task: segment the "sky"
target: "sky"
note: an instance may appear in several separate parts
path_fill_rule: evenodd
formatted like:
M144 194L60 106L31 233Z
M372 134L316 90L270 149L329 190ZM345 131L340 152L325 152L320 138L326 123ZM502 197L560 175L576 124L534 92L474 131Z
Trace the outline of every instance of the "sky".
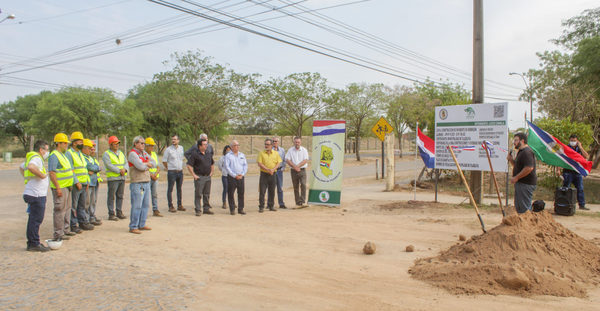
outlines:
M330 86L340 88L354 82L377 83L411 86L426 79L458 83L471 90L473 19L473 0L256 0L166 1L201 15L228 21L260 33L380 70L376 71L316 53L151 2L140 0L105 0L87 1L65 0L22 0L0 2L0 20L13 13L16 17L0 22L0 103L11 101L18 97L67 86L109 88L122 98L133 87L151 80L154 74L171 69L166 62L173 53L198 50L215 61L241 73L260 73L264 80L300 72L317 72L327 79ZM597 1L575 0L484 0L484 85L485 102L509 102L509 127L523 127L523 115L530 105L517 99L525 87L524 80L508 72L522 73L539 65L536 52L558 49L549 40L559 37L563 29L561 22L597 6Z

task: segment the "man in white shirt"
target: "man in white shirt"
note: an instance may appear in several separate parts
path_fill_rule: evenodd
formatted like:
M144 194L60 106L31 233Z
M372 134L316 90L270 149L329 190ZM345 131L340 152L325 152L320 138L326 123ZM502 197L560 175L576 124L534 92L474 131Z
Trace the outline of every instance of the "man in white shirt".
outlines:
M21 173L24 177L25 181L25 188L23 194L24 201L28 204L27 211L29 214L26 233L27 239L27 251L43 252L51 250L40 243L39 228L44 218L46 200L49 183L47 172L44 166L44 159L47 159L49 155L49 146L47 142L42 140L37 140L34 145L34 151L27 153L26 160L19 168Z
M182 204L182 194L183 172L183 167L184 151L183 147L179 145L179 139L178 135L173 135L171 139L172 141L172 145L166 148L163 154L163 164L168 173L167 174L168 179L167 196L169 212L175 213L177 210L182 211L186 210ZM172 198L173 185L176 184L177 192L177 209L174 208Z
M295 202L297 207L307 207L306 200L306 171L308 160L309 162L308 152L305 148L301 146L301 137L294 137L294 147L289 149L285 157L286 162L291 168L291 175L294 191Z

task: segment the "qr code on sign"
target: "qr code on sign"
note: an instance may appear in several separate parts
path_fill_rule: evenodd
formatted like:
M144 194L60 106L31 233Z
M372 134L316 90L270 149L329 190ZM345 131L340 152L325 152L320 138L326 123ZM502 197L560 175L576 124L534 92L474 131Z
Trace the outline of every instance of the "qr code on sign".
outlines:
M494 118L503 118L505 115L505 106L503 105L495 105L494 108Z

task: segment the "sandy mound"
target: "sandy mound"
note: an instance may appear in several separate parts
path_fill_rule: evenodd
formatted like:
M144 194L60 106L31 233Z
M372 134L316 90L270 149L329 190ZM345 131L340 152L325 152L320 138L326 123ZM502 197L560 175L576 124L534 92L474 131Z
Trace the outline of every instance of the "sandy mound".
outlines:
M597 285L600 280L600 248L593 243L582 238L556 222L548 212L541 212L507 216L502 224L479 236L474 236L464 243L453 246L436 257L418 259L409 271L413 277L443 288L457 294L506 294L526 296L533 295L544 295L585 297L585 286Z

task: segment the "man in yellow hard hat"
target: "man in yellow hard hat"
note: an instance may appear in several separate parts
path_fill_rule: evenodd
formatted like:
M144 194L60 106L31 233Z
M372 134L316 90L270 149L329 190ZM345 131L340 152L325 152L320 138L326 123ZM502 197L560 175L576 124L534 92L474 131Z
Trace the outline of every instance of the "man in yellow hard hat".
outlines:
M96 212L97 195L99 183L99 176L100 168L98 162L94 156L95 146L93 141L89 139L83 139L83 147L82 151L86 162L86 166L90 180L86 198L86 211L88 212L89 218L90 223L97 227L103 223L96 217L95 210Z
M70 229L70 219L71 215L70 211L72 202L71 197L72 186L77 179L74 175L71 163L67 158L65 154L67 150L69 142L67 135L63 133L57 133L54 138L56 149L52 151L48 159L48 170L51 183L50 184L53 196L53 213L54 241L67 240L71 236L76 235Z
M102 159L106 169L107 185L107 205L109 216L109 220L117 221L119 219L125 219L126 217L122 211L123 197L128 166L126 160L126 155L119 150L120 144L120 140L115 136L110 136L108 140L109 145L109 149L103 154ZM116 216L115 213L115 205L116 207Z
M153 138L147 137L145 140L145 151L152 156L150 160L154 167L149 169L151 181L150 185L151 187L151 200L152 204L153 216L159 217L163 217L163 216L158 209L157 190L157 185L159 174L160 169L158 165L158 158L156 153L154 150L156 144Z
M73 167L73 171L77 181L72 191L71 222L70 220L71 231L81 234L81 230L94 230L94 225L89 222L89 216L85 208L86 204L87 191L89 184L89 177L84 156L82 152L84 135L80 132L76 131L71 134L71 148L68 149L66 155Z
M27 237L27 251L46 252L49 248L40 243L39 228L43 221L46 204L48 181L47 171L44 166L44 160L48 158L49 154L49 147L47 142L43 140L39 140L35 142L33 151L27 153L25 162L19 167L21 173L24 177L25 181L25 188L23 194L23 199L28 205L27 211L29 215L27 225L26 235Z

